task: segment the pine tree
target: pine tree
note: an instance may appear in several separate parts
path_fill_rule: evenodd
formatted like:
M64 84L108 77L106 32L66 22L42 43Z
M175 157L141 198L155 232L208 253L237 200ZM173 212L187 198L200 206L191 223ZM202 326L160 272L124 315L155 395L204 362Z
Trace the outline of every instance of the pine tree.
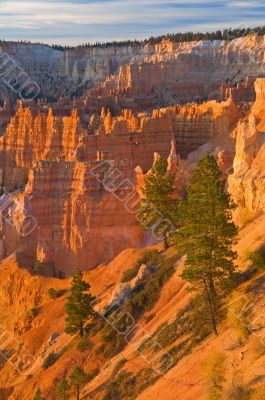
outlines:
M37 388L37 389L33 398L33 400L45 400L45 398L44 398L40 389L41 388Z
M174 181L174 176L167 173L167 161L161 157L154 163L154 164L147 176L144 189L142 190L143 198L141 199L140 216L140 221L146 231L150 229L153 235L163 237L165 250L168 248L168 237L176 220L177 200L173 199L172 196L174 189L173 185Z
M56 399L61 400L68 400L70 397L70 389L71 387L67 380L64 377L58 384L56 390Z
M88 379L87 375L82 368L78 366L73 371L70 377L71 386L75 388L76 390L76 396L77 394L76 400L79 400L80 398L80 388L86 383Z
M84 332L85 323L95 315L94 308L93 310L92 304L95 299L96 298L89 293L84 293L89 291L90 287L89 283L85 282L83 279L83 274L79 271L72 279L70 296L67 299L68 301L65 306L67 314L66 321L66 325L65 332L69 334L73 335L78 332L81 337L83 336Z
M213 330L217 335L217 315L220 307L219 294L230 289L233 282L235 270L234 261L237 255L232 249L232 247L236 241L237 229L232 220L232 210L235 206L232 202L229 195L225 189L225 183L222 179L221 174L216 161L213 156L207 155L200 160L194 172L189 186L187 192L187 197L182 201L179 211L179 221L180 227L176 234L177 244L183 251L186 255L186 260L183 274L183 278L192 284L192 288L200 294L208 306L210 318Z

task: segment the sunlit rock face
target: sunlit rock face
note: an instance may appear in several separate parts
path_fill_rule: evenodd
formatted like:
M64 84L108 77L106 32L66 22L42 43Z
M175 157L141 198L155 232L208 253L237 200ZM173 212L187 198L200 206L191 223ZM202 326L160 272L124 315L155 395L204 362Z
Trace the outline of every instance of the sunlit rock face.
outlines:
M238 205L251 211L265 211L265 179L264 175L265 155L265 115L264 111L265 99L265 79L257 79L255 83L256 99L248 116L244 120L240 121L236 129L235 134L236 139L235 156L233 164L234 171L233 175L229 177L229 189Z
M7 101L0 110L0 127L9 122L0 141L0 181L5 194L13 203L1 212L0 237L0 255L2 259L15 251L25 254L32 263L36 260L55 265L55 273L61 276L73 274L77 269L87 270L108 261L125 248L145 246L152 238L141 228L137 214L139 203L139 189L153 163L154 155L168 158L169 171L176 174L175 185L177 193L181 193L197 160L207 152L215 155L224 177L228 177L228 188L239 207L255 210L264 210L264 182L262 168L264 161L264 109L265 79L254 77L262 75L264 37L252 36L230 42L207 42L175 43L164 41L155 46L134 45L116 48L77 49L61 52L44 46L20 44L4 44L5 51L16 55L17 59L35 79L42 70L40 84L44 93L52 98L64 93L71 94L78 88L87 95L74 100L65 96L52 105L43 99L28 105L19 102L15 111ZM31 217L36 226L23 233ZM50 71L52 78L42 76ZM92 89L86 86L91 79ZM191 99L192 103L178 104ZM24 55L28 49L31 58ZM40 68L33 68L37 61ZM212 100L201 102L204 97Z
M214 101L200 105L195 104L171 107L156 110L150 115L143 113L135 115L129 110L124 110L121 116L115 117L103 109L100 116L92 116L88 127L84 128L81 124L77 109L73 109L70 116L60 117L54 115L52 109L36 114L21 104L6 130L6 135L0 138L0 165L2 186L14 196L22 206L12 209L11 216L13 223L11 228L4 220L2 226L3 244L3 252L6 256L15 250L21 251L31 258L44 262L55 263L57 272L63 275L71 275L77 267L89 269L112 258L124 248L144 245L150 238L142 229L137 218L139 200L136 188L136 178L135 167L140 166L145 173L152 165L154 152L166 158L169 156L169 168L177 171L181 163L180 155L183 157L209 140L227 136L238 119L237 108L230 98L221 104ZM19 241L20 227L27 215L33 215L37 223L36 229ZM101 172L93 174L94 169ZM106 184L110 180L111 188Z
M19 208L11 211L12 227L3 220L2 226L3 246L2 252L5 256L18 249L31 258L46 263L55 263L56 273L62 275L70 275L78 268L89 269L112 258L124 248L141 246L150 241L150 236L144 233L137 218L139 176L152 167L154 152L168 158L169 169L176 173L176 187L179 192L186 181L185 164L180 160L209 141L219 145L219 160L225 163L225 145L234 129L240 131L241 114L233 99L219 103L212 101L200 105L194 104L157 109L150 115L143 113L135 115L129 110L124 110L121 116L115 117L103 109L100 116L91 117L88 128L83 128L78 115L78 110L73 109L69 117L56 117L51 109L44 113L33 114L30 109L20 106L7 128L6 133L0 140L0 163L2 184L20 204ZM28 215L32 215L36 221L36 229L20 241L21 226ZM242 157L238 153L238 145L235 157ZM114 177L112 183L111 173Z
M37 82L42 91L42 96L52 99L57 99L61 96L70 95L77 97L88 92L93 86L93 93L103 96L119 96L122 108L134 103L145 108L157 105L171 105L178 101L193 101L220 97L220 84L231 82L235 84L250 76L256 77L261 75L264 61L264 37L248 36L236 39L231 42L219 41L204 41L184 43L173 43L169 40L165 40L156 45L148 45L134 44L122 46L111 46L107 48L81 48L59 51L44 45L5 42L1 44L2 50L12 57L23 69L33 81ZM7 92L6 86L1 82L1 98L5 99ZM247 91L244 96L252 96Z

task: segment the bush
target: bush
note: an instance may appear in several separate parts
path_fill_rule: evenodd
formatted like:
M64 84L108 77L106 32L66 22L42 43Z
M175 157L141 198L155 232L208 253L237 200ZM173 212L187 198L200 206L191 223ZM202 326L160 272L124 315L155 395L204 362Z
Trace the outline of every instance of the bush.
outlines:
M125 283L130 281L136 277L142 264L147 264L145 265L150 266L160 264L163 258L161 254L160 254L158 250L146 250L143 254L135 263L132 268L129 269L124 272L122 278L121 277L121 282Z
M151 321L155 316L156 315L152 313L150 314L149 315L145 317L144 322L147 323Z
M265 246L263 246L253 252L248 254L248 259L252 264L253 267L258 270L265 270Z
M252 330L251 323L252 318L253 306L248 297L246 295L236 298L236 296L229 306L228 314L227 316L229 325L236 332L238 339L239 343L242 344L247 339L250 334Z
M112 375L114 377L116 376L119 371L120 371L123 366L127 361L125 358L121 358L117 363L113 370Z
M90 348L89 343L89 342L88 338L84 337L80 338L77 344L77 350L80 352L84 352L88 350Z
M96 368L94 369L85 375L87 375L86 381L87 383L91 381L100 373L100 369L98 368Z
M55 266L53 262L44 262L38 261L36 260L34 265L33 268L33 269L36 273L40 275L44 275L46 271L47 273L54 275L55 273Z
M117 354L125 347L126 343L125 338L124 340L124 335L118 334L120 333L115 330L114 330L112 326L107 323L105 323L104 327L101 332L101 336L100 337L101 343L97 348L97 355L101 354L107 359L111 358ZM126 321L124 321L124 328L126 331L125 323L126 325ZM121 323L121 321L118 322Z
M205 298L205 294L201 294L194 297L191 302L191 311L190 315L192 322L191 330L192 330L194 341L198 343L212 333L212 322L209 316L209 306ZM221 309L220 303L217 298L211 302L214 304L212 304L214 311L216 322L219 323L222 319L224 315Z
M106 322L103 323L98 321L97 325L100 325L101 343L96 350L98 354L102 353L105 358L111 358L120 352L126 344L125 335L118 332L127 333L132 327L132 321L136 322L145 312L150 310L159 297L160 291L165 283L175 272L175 264L178 258L178 256L171 257L165 260L157 251L150 251L145 259L153 265L157 262L161 262L160 268L155 270L154 272L147 276L147 278L131 292L129 298L123 304L120 310L115 312L115 330Z
M138 349L140 352L144 350L152 348L153 351L156 351L156 346L153 345L157 342L157 350L168 347L173 344L176 340L182 336L191 333L191 321L189 313L190 309L190 305L189 305L178 312L175 319L171 323L165 322L159 326L151 337L143 341L140 345Z
M248 385L244 384L243 381L240 371L236 371L232 381L227 387L224 394L224 400L251 400L252 394L253 393L251 389Z
M225 369L225 356L221 353L215 352L210 354L207 358L204 363L203 370L203 374L207 387L207 400L220 400L222 397L224 388L226 367Z
M47 369L51 366L59 359L60 355L61 354L55 353L50 353L44 361L43 366L42 364L43 369Z
M157 381L158 377L154 370L150 368L146 368L141 370L135 375L131 373L127 372L122 372L118 375L116 379L109 384L102 400L129 400L134 399L146 388L152 385Z
M28 318L31 320L33 320L39 313L39 308L35 307L34 307L28 311L27 314Z
M168 351L162 355L159 361L159 365L161 372L165 373L172 368L185 356L190 353L190 346L187 346L189 342L189 340L188 339L179 343L178 345L174 346Z
M62 296L65 292L66 291L62 289L58 289L58 290L53 288L49 288L47 292L49 297L51 298L49 299L56 299Z
M120 399L118 400L124 399L125 395L127 399L131 398L133 394L133 389L135 384L135 380L132 374L127 372L123 372L121 373L120 373L116 380L110 383L107 388L102 400L115 400Z

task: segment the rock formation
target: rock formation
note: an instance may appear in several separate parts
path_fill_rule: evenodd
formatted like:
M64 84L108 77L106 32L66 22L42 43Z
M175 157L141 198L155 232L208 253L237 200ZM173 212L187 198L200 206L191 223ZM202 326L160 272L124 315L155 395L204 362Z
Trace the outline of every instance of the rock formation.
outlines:
M17 250L28 256L30 260L55 265L56 274L69 275L79 268L89 269L112 258L125 247L142 246L147 240L135 216L139 202L139 188L144 182L144 176L152 165L155 152L168 159L170 170L176 174L175 190L180 191L197 159L206 152L214 153L225 177L229 174L229 189L240 206L252 209L263 209L263 175L257 166L262 164L265 123L263 114L265 86L262 69L264 64L263 37L251 36L229 42L205 42L175 43L164 41L156 45L133 45L121 47L77 49L62 52L40 45L4 43L3 50L11 56L15 54L17 61L36 80L41 79L39 83L48 100L40 99L28 105L19 100L15 112L7 101L0 111L0 125L5 133L0 139L0 181L3 195L1 199L0 254L2 258ZM192 103L180 104L175 101L184 102L193 99ZM38 63L39 68L33 69L34 63ZM76 92L78 99L70 98ZM214 99L202 102L205 97ZM58 96L59 92L68 96Z
M143 232L135 216L139 199L135 186L136 180L134 169L139 165L145 173L152 165L154 152L166 158L169 154L169 169L178 169L181 163L179 154L183 157L208 141L226 137L236 124L240 114L233 101L229 99L220 103L213 101L199 105L194 104L163 108L159 110L154 110L151 115L144 113L133 114L131 110L124 110L120 116L112 116L109 110L102 109L100 116L92 115L88 126L84 128L79 117L77 109L73 109L69 116L56 116L52 109L37 112L25 107L20 103L6 130L6 135L0 138L0 165L2 186L16 204L9 212L12 223L3 221L2 227L3 245L2 254L8 255L15 250L21 251L33 260L37 260L43 263L54 263L57 273L63 276L73 274L78 268L89 269L112 258L126 247L142 245L145 241ZM21 238L21 229L24 233L26 223L36 229ZM180 188L183 183L183 174L176 174L176 185ZM174 144L170 154L170 148L172 140Z
M1 80L0 87L0 252L0 309L1 331L0 353L5 359L0 362L0 399L30 400L39 385L46 399L53 399L57 384L63 377L68 379L77 363L91 376L97 369L100 373L81 388L81 398L102 398L109 383L113 383L118 369L137 377L144 390L134 396L143 400L160 397L165 400L180 398L202 399L206 390L201 373L205 358L220 349L230 366L226 372L227 383L233 382L237 371L247 371L246 382L259 385L259 374L264 354L253 358L255 332L262 334L264 303L262 296L256 296L253 334L244 340L244 353L236 344L238 340L226 321L221 324L218 337L209 337L197 346L195 336L189 336L190 317L185 321L191 294L182 278L185 256L180 258L173 246L164 252L161 278L150 279L146 296L155 288L158 299L150 307L142 309L143 298L139 290L131 304L127 303L122 318L114 314L107 322L117 331L118 326L128 328L131 307L136 307L139 317L126 333L126 343L121 353L104 361L105 349L99 339L102 334L114 348L123 337L105 329L100 331L94 321L90 327L96 333L73 344L72 338L65 333L65 301L69 294L70 279L56 279L69 277L79 270L85 270L84 279L91 284L91 292L96 296L98 308L106 318L110 308L127 300L159 267L142 264L135 278L128 282L121 282L124 272L135 267L146 247L161 249L140 226L137 216L141 193L147 175L155 160L162 156L168 160L168 174L175 174L175 195L182 193L198 160L208 152L215 156L232 197L238 206L234 216L241 221L237 245L239 271L249 271L250 260L246 260L246 250L252 253L264 245L265 201L265 118L264 37L252 35L232 41L176 43L167 40L157 44L85 48L58 51L42 45L3 42L2 46L41 87L43 98L30 102L17 101ZM261 269L257 274L248 274L247 292L264 293L264 281ZM161 373L164 355L173 356L175 363L170 371ZM145 384L151 370L159 364L160 371L148 389ZM174 262L176 270L168 281L164 276L170 273ZM241 298L246 285L235 288ZM42 368L47 361L57 361L47 369ZM51 288L62 296L49 296ZM156 281L166 279L160 290ZM249 216L257 217L253 222Z
M31 80L36 82L40 86L42 96L52 100L57 99L62 95L69 95L77 97L83 94L92 94L88 101L92 107L97 95L113 104L115 98L121 108L134 108L151 109L156 106L171 105L180 101L186 101L202 100L208 98L221 98L220 85L229 82L236 85L249 76L257 77L264 73L263 67L264 57L264 37L254 35L236 39L230 42L220 41L204 41L184 43L174 43L169 40L165 40L155 45L147 45L133 44L120 46L85 48L79 48L62 51L56 50L44 45L6 42L1 43L2 52L14 59L14 68L20 67L27 73ZM8 90L2 82L0 87L3 99L7 97Z
M229 189L238 205L243 208L253 211L265 211L265 180L264 176L265 148L265 131L264 133L265 123L264 107L265 97L265 79L257 79L255 83L256 99L249 114L244 120L240 121L234 133L236 139L235 156L233 164L233 173L229 178Z

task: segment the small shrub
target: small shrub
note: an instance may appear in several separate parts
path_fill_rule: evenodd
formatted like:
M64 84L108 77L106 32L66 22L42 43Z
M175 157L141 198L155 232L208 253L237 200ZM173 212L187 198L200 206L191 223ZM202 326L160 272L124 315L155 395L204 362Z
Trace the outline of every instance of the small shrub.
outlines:
M250 334L252 330L251 325L253 306L248 297L244 295L233 300L229 307L227 318L228 318L228 322L231 328L237 333L238 340L241 345L247 339Z
M49 273L55 274L55 266L53 262L43 262L36 260L34 266L33 265L33 269L37 274L42 275L44 275L45 271L49 271Z
M76 347L79 352L83 352L87 351L90 347L89 344L89 340L85 337L83 337L79 339Z
M96 368L94 369L85 375L88 377L86 377L86 381L87 383L91 381L100 373L100 369L98 368Z
M71 387L67 379L63 378L58 383L56 387L56 400L69 400L70 396L70 391Z
M190 340L184 340L177 345L172 347L172 348L162 355L159 361L159 367L162 373L165 373L175 366L182 358L188 354L189 354L190 349L188 345L189 341Z
M149 315L145 317L144 322L147 323L151 321L155 316L156 315L152 313L150 314Z
M58 290L53 288L49 288L47 292L49 297L51 298L49 299L56 299L62 296L66 292L62 289L58 289Z
M101 336L101 345L96 350L98 354L102 353L105 358L111 358L120 352L126 344L125 335L121 335L119 332L125 333L130 331L132 327L132 316L134 321L136 321L147 311L151 310L154 304L159 297L161 289L165 283L175 272L175 264L179 256L174 256L165 260L158 251L153 251L148 253L147 260L153 265L159 262L160 264L160 268L155 270L131 292L129 298L123 303L121 308L115 315L116 324L115 325L116 329L115 330L107 323L103 323L103 327L100 328Z
M120 371L123 366L127 361L125 358L121 358L117 363L113 370L112 375L114 377L116 376L119 371Z
M151 348L153 352L162 348L166 348L173 344L176 340L182 336L191 333L191 322L189 314L190 309L190 305L189 305L178 312L175 319L171 323L165 322L159 326L151 337L143 341L140 345L138 349L140 352Z
M33 320L39 313L39 309L36 307L34 307L28 311L27 314L28 318L31 320Z
M129 269L124 272L122 278L121 277L121 282L125 283L130 281L136 277L142 264L147 264L145 265L150 266L158 264L162 261L162 257L158 250L146 250L143 254L135 263L132 268Z
M207 387L207 400L218 400L222 398L224 388L226 368L225 367L225 356L221 353L215 352L210 354L207 358L204 363L203 370L203 374Z
M248 259L252 264L253 267L258 270L265 270L265 246L262 246L262 247L253 252L248 254Z
M129 400L132 397L135 383L135 380L132 374L127 372L124 372L120 373L116 380L110 383L107 388L102 400L115 400L120 399L118 400L124 399L125 395L126 395Z
M55 353L50 353L44 361L43 366L42 364L43 369L47 369L51 366L59 359L60 355L61 354Z
M34 395L33 400L45 400L45 398L44 398L40 389L41 388L37 388L37 389Z
M141 265L136 264L131 268L130 268L123 273L121 280L122 283L128 282L135 278L137 275L139 271Z
M205 300L204 294L202 295L198 295L193 298L191 302L191 310L190 315L192 322L191 328L195 342L199 342L205 338L212 333L212 322L209 316L209 308L208 304ZM218 306L218 300L216 299L213 303L214 312L216 320L216 322L220 322L222 318L221 307Z
M240 371L236 371L236 372L231 383L229 383L224 392L223 396L224 400L250 400L253 392L252 391L250 387L244 383Z
M33 268L35 272L41 275L43 274L44 270L44 263L37 261L36 261Z
M104 395L103 400L130 400L134 399L146 388L154 384L158 380L158 375L152 370L154 369L147 368L140 370L135 376L131 373L127 372L122 372L118 375L116 379L109 384Z

